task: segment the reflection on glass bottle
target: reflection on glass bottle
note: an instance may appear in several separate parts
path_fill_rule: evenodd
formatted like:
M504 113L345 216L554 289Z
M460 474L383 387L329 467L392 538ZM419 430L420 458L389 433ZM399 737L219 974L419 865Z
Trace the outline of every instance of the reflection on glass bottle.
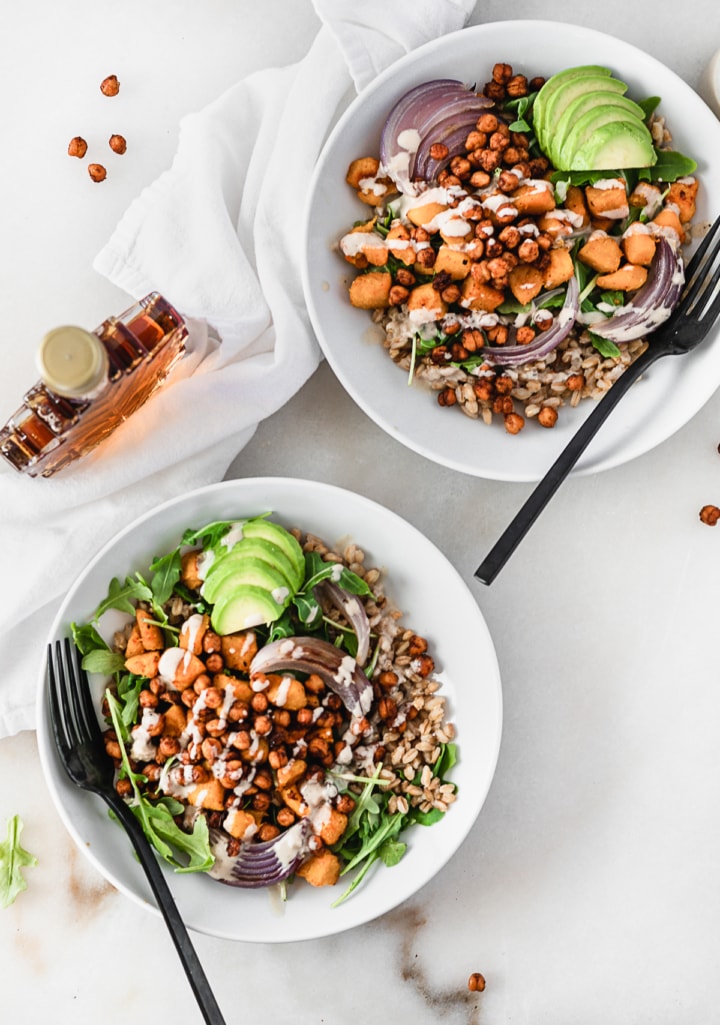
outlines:
M17 470L32 476L48 477L89 452L110 435L114 429L140 407L163 381L184 351L187 329L183 319L159 293L152 293L119 316L108 318L92 333L76 327L60 327L50 332L42 342L38 358L42 378L24 396L22 406L0 431L0 454Z

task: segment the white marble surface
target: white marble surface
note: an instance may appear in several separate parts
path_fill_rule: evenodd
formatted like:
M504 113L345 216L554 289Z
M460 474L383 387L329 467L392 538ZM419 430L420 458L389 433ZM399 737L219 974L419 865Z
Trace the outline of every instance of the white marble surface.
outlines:
M308 476L350 487L391 507L429 534L470 582L494 635L503 677L506 724L496 779L474 831L446 870L411 901L377 922L331 939L279 947L232 943L199 936L195 941L230 1025L246 1022L349 1025L354 1021L428 1025L442 1016L448 1025L693 1024L715 1020L720 999L720 698L717 647L720 535L697 521L701 505L720 501L720 397L716 396L669 442L628 466L568 482L491 589L472 582L472 571L531 489L462 477L401 449L363 416L323 366L298 396L262 428L232 466L232 475L279 474ZM170 163L180 120L253 68L295 60L304 53L318 26L308 0L157 0L29 1L2 8L0 26L0 123L2 130L0 233L0 317L4 360L23 383L31 377L35 341L48 325L70 318L92 325L117 306L119 294L91 270L92 258L133 196ZM16 905L0 912L3 1022L120 1023L129 1020L197 1022L200 1018L162 923L111 889L74 848L47 795L31 733L0 741L0 826L16 811L25 820L24 842L40 859ZM715 2L692 0L678 9L644 0L585 5L545 0L542 15L611 31L652 52L695 86L719 41ZM103 140L108 126L95 83L111 71L126 79L112 130L126 134L130 148L102 190L85 180L83 168L64 156L67 139L77 133ZM537 4L481 1L472 21L538 16ZM484 994L468 994L465 980L475 970L488 978Z

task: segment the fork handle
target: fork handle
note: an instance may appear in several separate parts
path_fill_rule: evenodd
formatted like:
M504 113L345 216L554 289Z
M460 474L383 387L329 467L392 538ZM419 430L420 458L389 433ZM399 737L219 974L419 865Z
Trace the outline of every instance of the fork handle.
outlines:
M112 793L103 793L103 797L122 823L131 841L146 875L177 951L200 1010L207 1025L226 1025L202 966L177 907L162 870L147 840L140 824L123 800Z
M650 347L627 368L606 393L560 454L473 575L483 583L490 585L513 553L576 463L606 419L635 381L660 357L667 354L667 349Z

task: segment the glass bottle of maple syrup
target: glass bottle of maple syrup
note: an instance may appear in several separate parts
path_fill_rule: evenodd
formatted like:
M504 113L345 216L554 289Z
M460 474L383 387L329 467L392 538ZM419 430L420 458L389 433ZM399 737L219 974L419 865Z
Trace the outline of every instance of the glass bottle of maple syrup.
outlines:
M38 355L40 380L25 394L20 408L0 431L0 453L15 469L28 475L48 477L90 452L141 406L165 379L184 351L187 329L184 320L162 296L155 291L118 316L108 318L92 332L73 326L59 327L49 332L42 341Z

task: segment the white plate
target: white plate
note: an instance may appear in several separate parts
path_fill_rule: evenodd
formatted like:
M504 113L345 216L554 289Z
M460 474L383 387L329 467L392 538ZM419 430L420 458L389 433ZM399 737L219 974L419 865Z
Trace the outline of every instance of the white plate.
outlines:
M266 891L235 890L201 875L175 875L168 869L168 879L186 924L197 931L230 939L263 942L286 942L329 935L369 921L406 900L443 868L471 829L485 800L494 772L500 741L502 712L499 673L492 641L477 603L459 575L435 546L407 522L378 504L346 490L309 481L278 478L234 480L200 489L157 508L131 525L95 557L70 590L56 618L49 641L69 635L70 622L86 620L106 593L110 579L146 569L153 557L175 546L184 530L218 519L238 518L271 510L277 522L307 530L331 543L354 541L366 551L368 564L387 569L386 591L406 614L403 621L428 638L447 694L449 718L456 724L460 758L451 776L460 789L458 799L441 821L430 828L418 826L408 832L409 851L397 867L375 870L349 899L335 909L330 906L345 886L315 889L302 883L290 888L290 899L282 906ZM60 764L49 728L44 675L38 692L38 741L45 778L63 821L79 847L111 884L133 899L157 911L143 873L121 828L110 820L103 801L70 785Z
M309 201L303 267L306 302L317 337L331 367L352 398L383 429L407 447L436 462L481 478L530 482L540 479L592 408L590 399L575 410L564 409L556 427L548 431L530 423L518 436L509 436L499 422L488 427L454 410L442 409L422 387L407 387L405 374L395 366L374 338L368 313L350 306L346 290L354 272L334 249L339 239L361 215L361 205L343 179L353 158L378 154L381 128L394 102L410 88L432 78L447 77L483 84L496 61L509 63L519 72L546 77L569 66L597 62L611 68L628 86L632 97L661 96L661 111L673 132L673 147L697 159L700 183L697 222L712 222L719 211L720 183L720 126L712 112L689 86L650 55L609 35L568 24L519 20L471 27L429 43L403 58L381 75L353 102L330 135L316 168ZM594 472L616 466L644 453L672 435L700 409L720 384L720 347L709 340L691 356L661 360L619 405L581 459L576 472Z

